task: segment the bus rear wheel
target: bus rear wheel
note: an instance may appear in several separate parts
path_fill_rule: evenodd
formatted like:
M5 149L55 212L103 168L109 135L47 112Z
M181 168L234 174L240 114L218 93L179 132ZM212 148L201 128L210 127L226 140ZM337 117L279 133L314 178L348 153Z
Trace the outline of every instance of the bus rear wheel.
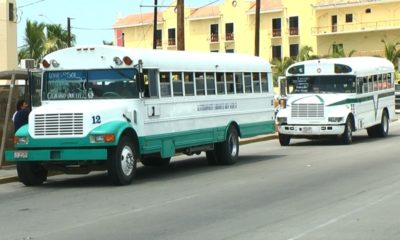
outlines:
M216 155L218 164L227 165L231 165L237 162L239 153L239 138L237 129L233 126L230 126L227 132L227 135L225 141L216 144Z
M291 137L290 135L282 134L279 133L279 142L281 146L288 146L290 143Z
M16 166L19 179L24 185L29 186L35 186L43 184L43 182L47 180L48 172L48 170L40 164L39 163L23 162L17 162Z
M389 131L389 119L388 115L386 111L383 111L380 124L374 126L367 129L368 135L370 137L380 137L382 138L387 136Z
M125 185L130 184L133 180L136 174L136 168L138 156L138 149L136 140L127 136L123 136L120 140L118 146L112 149L111 149L108 161L108 173L110 178L115 185Z

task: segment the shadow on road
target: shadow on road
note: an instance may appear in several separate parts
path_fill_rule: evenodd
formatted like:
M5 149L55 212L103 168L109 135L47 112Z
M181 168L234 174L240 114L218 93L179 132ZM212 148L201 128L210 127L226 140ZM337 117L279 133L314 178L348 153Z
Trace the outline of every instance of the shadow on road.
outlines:
M244 155L240 156L238 161L236 164L227 166L223 165L212 166L207 163L205 155L201 155L197 156L180 156L172 159L170 165L165 167L147 167L138 163L137 174L135 179L131 186L153 181L167 181L172 179L181 178L217 171L228 171L232 168L238 168L250 164L255 164L258 162L263 162L278 158L285 157L282 155ZM67 188L96 187L103 188L114 187L110 182L107 175L107 172L94 172L88 175L60 175L53 177L49 177L47 182L37 188L58 188L63 187Z

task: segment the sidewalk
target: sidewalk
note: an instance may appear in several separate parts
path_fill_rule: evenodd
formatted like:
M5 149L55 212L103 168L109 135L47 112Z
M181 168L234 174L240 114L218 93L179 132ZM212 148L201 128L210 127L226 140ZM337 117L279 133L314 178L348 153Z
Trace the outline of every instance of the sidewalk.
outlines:
M11 165L9 166L5 166L0 169L0 184L13 182L18 181L17 171L15 165ZM256 137L243 139L240 140L240 144L242 145L256 142L272 140L277 138L277 133L273 134L267 135L261 135Z

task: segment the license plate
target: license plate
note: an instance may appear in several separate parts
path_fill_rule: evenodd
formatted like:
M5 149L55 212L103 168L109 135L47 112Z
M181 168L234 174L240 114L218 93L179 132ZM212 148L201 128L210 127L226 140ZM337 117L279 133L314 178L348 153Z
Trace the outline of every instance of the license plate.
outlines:
M307 134L312 132L312 127L303 127L303 133L306 133Z
M15 151L14 153L14 157L15 159L19 159L24 158L24 159L28 158L28 151Z

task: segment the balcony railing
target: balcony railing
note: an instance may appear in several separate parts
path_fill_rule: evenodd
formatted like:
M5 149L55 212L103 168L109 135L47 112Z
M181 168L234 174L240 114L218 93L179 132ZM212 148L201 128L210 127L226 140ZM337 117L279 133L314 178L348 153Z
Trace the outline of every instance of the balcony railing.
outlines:
M174 38L169 38L168 41L168 45L171 46L175 46L176 44L176 39Z
M210 41L213 42L218 42L219 41L219 37L218 34L216 34L212 33L210 36Z
M299 35L299 31L298 27L291 27L293 28L289 28L289 33L291 36L295 35Z
M281 29L273 29L272 32L272 36L275 37L281 37L282 31Z
M234 34L232 33L226 33L225 38L226 41L233 41L234 39Z
M321 35L335 33L349 33L367 31L376 31L389 30L400 29L400 19L396 19L394 20L390 20L370 22L359 23L349 24L334 25L317 27L313 27L311 32L315 35Z

